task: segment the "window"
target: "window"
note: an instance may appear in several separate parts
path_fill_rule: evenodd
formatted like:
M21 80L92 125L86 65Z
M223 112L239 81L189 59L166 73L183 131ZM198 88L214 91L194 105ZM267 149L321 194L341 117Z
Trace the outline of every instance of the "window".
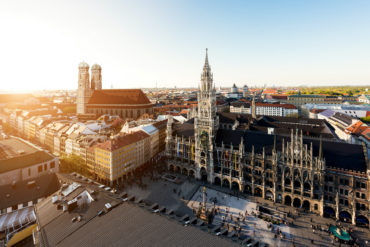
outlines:
M42 171L42 165L38 166L38 172L41 173Z
M44 169L46 172L47 168L47 164L44 164Z
M349 196L348 195L348 190L345 190L345 195Z
M356 192L356 198L360 198L360 193L358 192Z
M55 168L55 162L54 161L50 163L50 168L52 168L50 169Z
M31 176L31 170L32 169L28 168L28 176Z

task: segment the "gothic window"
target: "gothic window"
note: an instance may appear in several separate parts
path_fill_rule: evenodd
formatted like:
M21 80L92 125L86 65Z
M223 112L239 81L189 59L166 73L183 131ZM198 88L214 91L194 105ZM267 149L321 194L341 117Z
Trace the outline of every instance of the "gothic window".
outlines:
M290 186L291 182L292 181L288 178L286 178L285 181L285 186Z

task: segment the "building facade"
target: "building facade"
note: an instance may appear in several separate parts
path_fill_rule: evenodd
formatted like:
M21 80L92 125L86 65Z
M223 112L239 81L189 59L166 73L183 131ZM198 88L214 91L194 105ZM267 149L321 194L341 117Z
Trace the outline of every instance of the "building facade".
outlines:
M340 219L360 225L369 225L369 192L370 168L366 153L366 149L361 146L337 142L324 141L321 139L304 137L301 132L291 130L291 136L280 136L246 130L224 128L224 124L216 110L213 76L208 61L207 54L201 78L201 85L198 94L198 112L195 118L182 124L174 122L170 117L167 124L166 152L168 169L177 172L187 175L206 182L257 196L297 208L302 208L321 215ZM256 117L255 109L252 109L252 122Z
M41 150L19 138L12 137L0 141L0 186L10 184L15 184L15 183L30 179L34 179L42 175L49 173L54 173L59 172L59 159L42 150Z
M278 104L260 103L256 103L256 115L271 116L293 117L298 117L298 109L294 105L288 104ZM234 113L251 114L251 104L247 102L233 102L230 106L230 112Z
M150 136L142 130L123 135L117 136L102 143L99 143L92 148L89 149L88 159L88 163L92 165L96 178L100 181L111 184L120 184L127 177L132 174L135 170L149 161L150 157Z

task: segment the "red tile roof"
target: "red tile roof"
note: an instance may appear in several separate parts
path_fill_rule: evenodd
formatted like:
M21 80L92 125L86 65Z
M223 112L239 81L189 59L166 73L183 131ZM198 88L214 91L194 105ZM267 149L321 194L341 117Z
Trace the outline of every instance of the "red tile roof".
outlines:
M150 101L141 89L106 89L102 90L95 90L88 103L89 104L134 104L132 105L141 104L150 104Z
M326 110L327 109L319 109L313 108L315 109L311 109L310 112L316 114L320 113Z
M158 122L153 123L152 125L158 129L161 130L161 129L165 129L167 126L167 122L168 120L166 119Z
M180 110L180 114L187 114L189 110L185 109L184 108L181 112Z
M263 94L274 94L278 93L278 90L274 89L265 89L263 92Z
M361 121L357 121L357 122L348 127L346 130L353 134L357 134L360 130L362 125L365 124Z
M366 130L365 130L360 134L363 136L368 140L370 140L370 127L367 127Z
M127 134L125 134L121 135L112 139L106 141L102 143L99 143L95 146L98 148L104 149L109 151L113 151L120 148L131 144L139 141L148 137L150 136L142 130Z
M270 96L274 99L285 99L286 100L287 99L287 95L272 95Z

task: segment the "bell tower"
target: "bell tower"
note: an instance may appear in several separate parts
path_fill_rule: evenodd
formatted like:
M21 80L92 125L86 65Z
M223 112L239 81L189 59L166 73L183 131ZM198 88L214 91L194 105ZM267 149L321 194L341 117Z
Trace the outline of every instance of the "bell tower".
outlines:
M77 114L85 114L86 112L86 105L91 95L90 80L89 69L89 65L85 62L81 62L79 65L78 83L77 98Z
M101 71L102 69L100 65L96 64L93 64L91 68L91 89L96 90L101 90L102 88L102 80Z
M214 140L219 125L219 121L216 115L217 110L216 103L216 91L213 82L213 75L208 60L208 49L206 49L206 53L205 62L201 76L201 84L198 93L198 110L197 115L194 120L195 134L195 145L196 153L195 158L196 168L196 175L198 179L207 180L211 183L213 182L213 162Z

